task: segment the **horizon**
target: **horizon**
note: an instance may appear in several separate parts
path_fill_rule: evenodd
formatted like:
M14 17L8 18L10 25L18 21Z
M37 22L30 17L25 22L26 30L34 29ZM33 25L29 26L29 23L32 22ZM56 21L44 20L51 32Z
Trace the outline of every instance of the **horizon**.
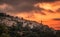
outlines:
M43 23L43 24L48 25L50 27L54 28L56 30L60 30L60 0L0 0L0 12L2 12L8 14L12 16L16 16L20 18L21 17L22 17L27 20L35 21L39 23L40 23L42 19Z

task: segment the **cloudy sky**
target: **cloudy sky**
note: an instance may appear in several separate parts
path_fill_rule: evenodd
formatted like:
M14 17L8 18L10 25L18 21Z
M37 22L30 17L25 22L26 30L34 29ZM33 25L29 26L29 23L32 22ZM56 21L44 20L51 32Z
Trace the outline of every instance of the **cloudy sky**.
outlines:
M13 16L23 17L25 19L39 22L40 23L41 19L45 25L46 24L50 27L52 27L57 30L58 28L60 31L60 0L0 0L0 12L6 13Z

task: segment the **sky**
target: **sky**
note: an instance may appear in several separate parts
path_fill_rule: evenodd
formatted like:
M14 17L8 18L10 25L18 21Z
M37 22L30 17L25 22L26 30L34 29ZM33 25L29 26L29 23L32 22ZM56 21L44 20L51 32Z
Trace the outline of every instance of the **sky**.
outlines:
M1 12L14 16L18 16L19 18L22 17L25 19L38 22L40 23L42 19L44 25L48 25L50 27L54 28L56 30L60 30L60 0L0 0L0 12Z

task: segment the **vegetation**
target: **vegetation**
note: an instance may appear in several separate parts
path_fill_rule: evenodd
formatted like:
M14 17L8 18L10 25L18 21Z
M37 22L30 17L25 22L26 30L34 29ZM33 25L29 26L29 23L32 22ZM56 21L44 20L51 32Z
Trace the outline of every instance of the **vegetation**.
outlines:
M10 27L3 24L0 24L0 37L54 37L55 36L52 32L48 32L40 31L36 29L31 30L31 28L29 31L29 28L25 28L25 31L24 28L20 27L22 26L15 26L13 25ZM21 24L21 23L20 22L20 24ZM34 31L35 30L37 31Z
M59 35L60 33L58 32L57 34L54 33L55 31L54 29L50 28L47 25L40 25L38 26L39 25L35 26L36 24L35 24L37 22L31 23L32 21L29 21L22 18L20 19L18 17L15 18L15 17L9 16L9 15L8 16L3 14L3 15L0 15L0 37L60 37L60 35ZM34 27L30 28L31 25L30 24L34 24L32 25ZM25 27L23 27L24 24L27 24ZM12 21L15 21L12 23ZM11 26L8 26L8 25L11 25ZM24 22L24 20L26 21ZM39 24L38 22L37 24ZM11 18L9 19L9 18ZM6 22L6 21L8 21ZM21 21L23 21L21 22ZM20 21L19 20L20 20ZM5 21L5 22L4 22ZM11 22L10 21L11 21ZM59 34L58 33L59 33Z

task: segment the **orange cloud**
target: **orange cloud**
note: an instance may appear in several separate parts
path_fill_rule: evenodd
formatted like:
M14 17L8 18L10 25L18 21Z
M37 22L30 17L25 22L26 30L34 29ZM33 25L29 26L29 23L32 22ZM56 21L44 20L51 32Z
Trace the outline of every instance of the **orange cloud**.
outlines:
M34 6L39 6L41 8L48 10L56 11L59 7L60 9L60 1L55 1L57 2L45 3L39 3Z

